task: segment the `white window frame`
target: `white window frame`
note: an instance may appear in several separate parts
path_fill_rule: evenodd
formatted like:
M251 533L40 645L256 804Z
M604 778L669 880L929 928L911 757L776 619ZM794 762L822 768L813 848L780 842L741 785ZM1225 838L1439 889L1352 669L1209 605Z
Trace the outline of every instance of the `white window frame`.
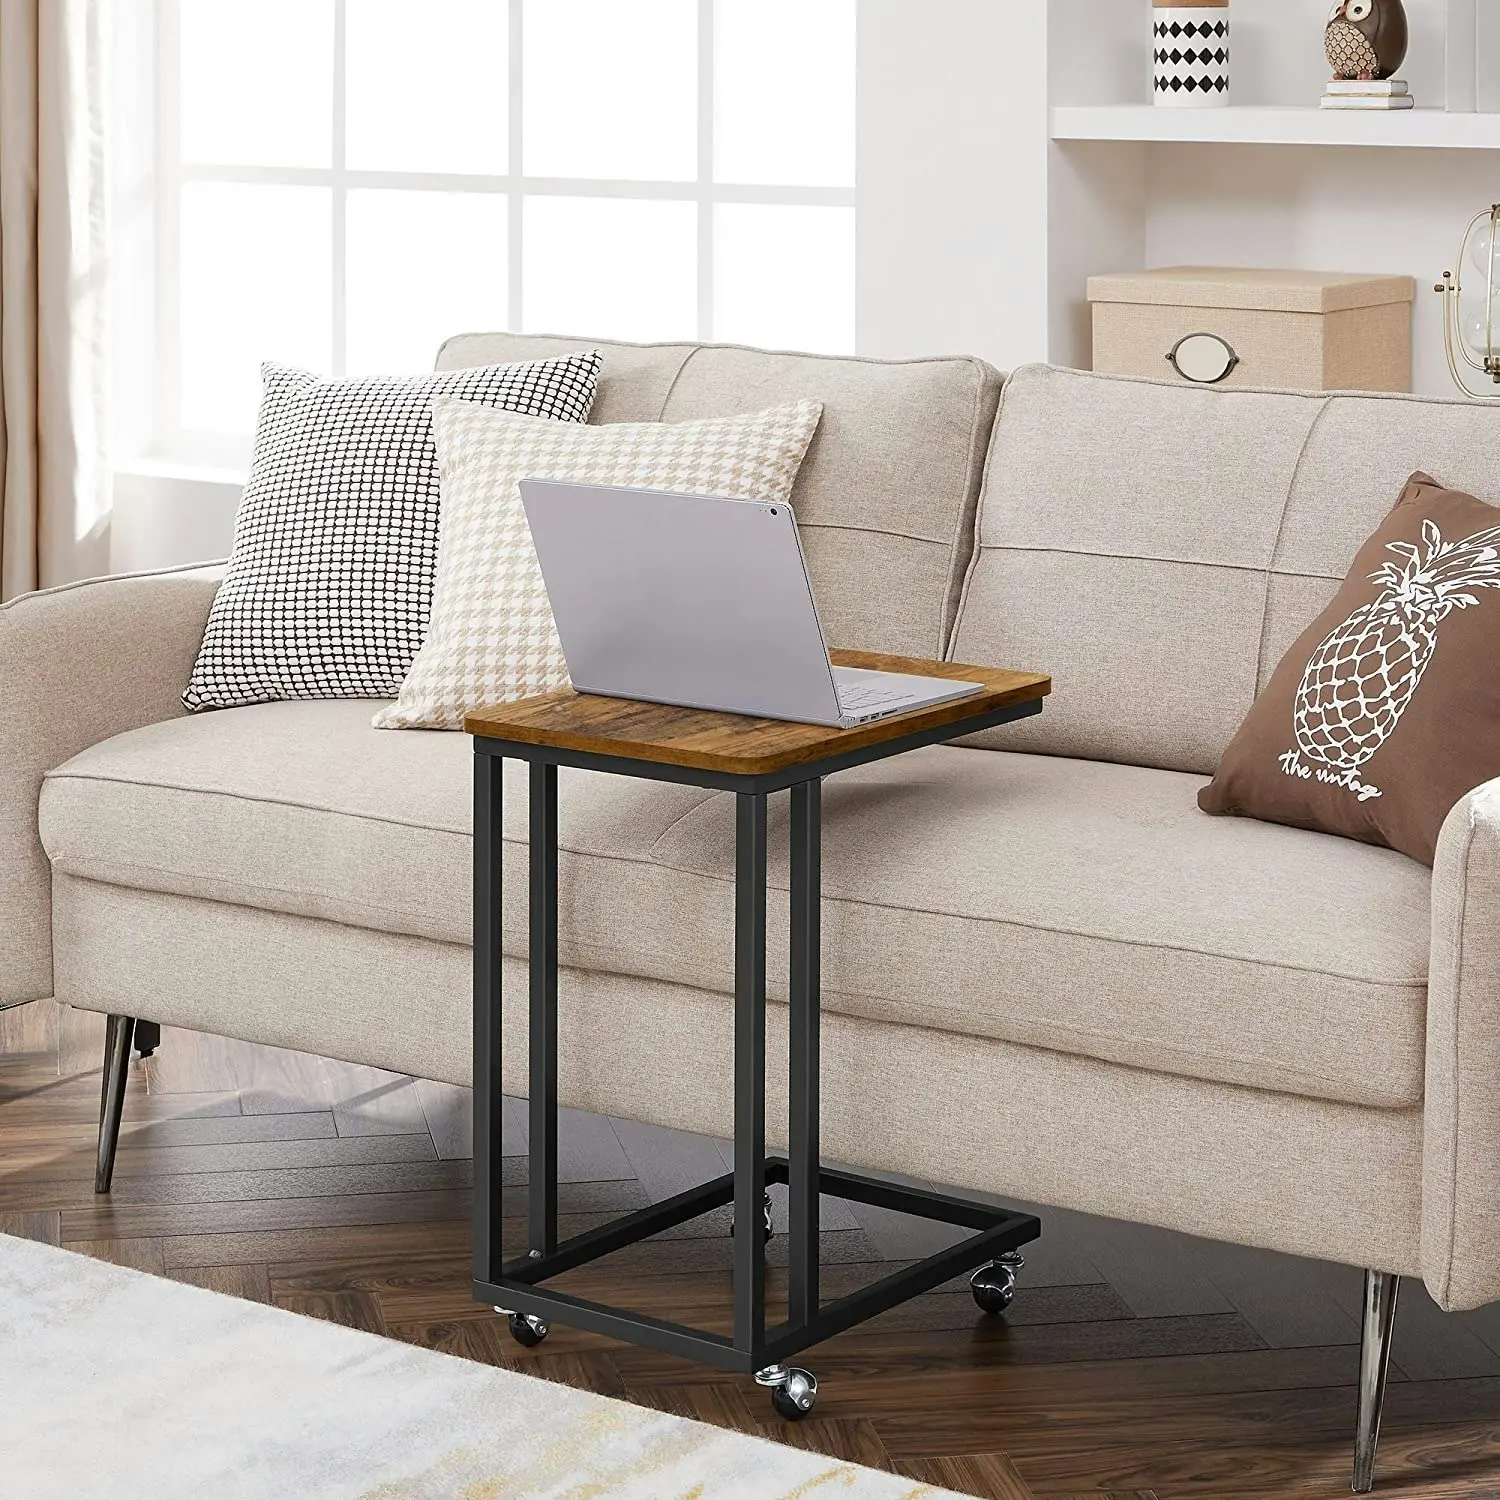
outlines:
M179 463L242 466L248 458L248 445L185 430L180 426L180 201L185 184L209 182L315 186L330 190L332 219L332 314L327 372L338 377L346 372L347 330L345 256L348 193L354 189L398 189L507 195L507 327L523 329L524 250L521 218L527 197L554 196L691 202L697 204L697 339L714 339L714 209L721 204L801 205L854 208L854 188L735 184L714 181L714 0L697 0L698 54L697 173L689 182L527 176L522 170L524 55L523 0L504 0L508 7L508 162L504 175L349 169L345 157L346 0L334 0L333 97L330 166L309 168L181 164L178 94L180 19L179 0L156 0L154 15L157 76L155 134L155 354L151 370L154 417L150 448L155 457Z

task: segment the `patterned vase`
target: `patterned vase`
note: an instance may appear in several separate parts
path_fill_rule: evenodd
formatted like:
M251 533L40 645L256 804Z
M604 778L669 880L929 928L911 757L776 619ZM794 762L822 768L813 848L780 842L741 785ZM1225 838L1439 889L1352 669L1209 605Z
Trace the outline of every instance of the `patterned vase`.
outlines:
M1194 3L1172 3L1168 0L1153 0L1152 17L1154 82L1153 97L1157 106L1178 107L1222 106L1229 103L1229 0L1198 0Z

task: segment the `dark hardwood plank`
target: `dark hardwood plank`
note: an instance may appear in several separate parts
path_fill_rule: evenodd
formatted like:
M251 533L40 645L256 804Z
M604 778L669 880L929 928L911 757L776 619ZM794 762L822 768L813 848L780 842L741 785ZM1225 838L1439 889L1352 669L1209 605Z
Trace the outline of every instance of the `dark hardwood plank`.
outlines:
M388 1335L402 1341L454 1356L497 1367L522 1370L535 1363L539 1357L555 1359L578 1351L565 1348L549 1349L547 1356L538 1356L536 1351L521 1350L507 1335L503 1335L490 1325L470 1320L452 1324L412 1325L387 1324ZM586 1349L581 1352L589 1357L598 1357L600 1350ZM551 1345L553 1340L550 1334L546 1344Z
M121 1144L116 1155L114 1199L123 1202L136 1201L135 1189L124 1187L125 1179L170 1178L322 1167L384 1165L437 1161L432 1139L425 1131L420 1134L233 1142L215 1145L147 1146ZM9 1157L3 1170L4 1181L12 1185L86 1179L92 1184L95 1166L95 1148L92 1142L66 1151L47 1152L37 1145Z
M431 1161L382 1164L153 1175L126 1175L116 1179L108 1199L118 1211L146 1205L225 1204L241 1202L406 1193L467 1188L472 1180L472 1164ZM64 1207L78 1200L78 1181L7 1179L0 1182L0 1207L12 1207L27 1198L43 1206Z
M617 1399L627 1399L628 1395L609 1354L559 1353L541 1355L529 1364L527 1372L538 1377Z
M367 1252L340 1253L348 1236L302 1244L318 1253L312 1258L269 1263L274 1283L290 1291L385 1290L424 1287L467 1287L471 1277L470 1249L465 1236L433 1236L396 1243L403 1226L363 1231L371 1245ZM824 1267L822 1285L826 1298L845 1295L895 1268L887 1263L829 1261ZM622 1273L617 1256L571 1273L568 1285L581 1294L603 1298L617 1294ZM1028 1309L1028 1316L1081 1320L1096 1311L1109 1289L1089 1288L1078 1304L1064 1308L1053 1302ZM729 1260L717 1257L713 1269L687 1268L668 1273L673 1280L685 1279L721 1289L727 1297ZM640 1288L645 1301L661 1273L651 1260L643 1258L641 1265L628 1271L631 1284ZM785 1267L773 1266L768 1269L767 1292L774 1298L786 1296ZM250 1259L263 1259L275 1249L268 1235L245 1247ZM933 1301L948 1302L956 1294L938 1293L916 1300L919 1307L930 1311ZM976 1314L966 1291L963 1295L971 1322ZM193 1242L168 1241L169 1246L189 1245ZM899 1307L886 1317L901 1315Z
M1325 1346L1340 1343L1357 1344L1360 1336L1358 1303L1351 1312L1348 1298L1340 1293L1345 1286L1363 1287L1360 1270L1206 1240L1192 1240L1193 1253L1215 1285L1268 1343L1276 1347Z
M1080 1247L1137 1317L1164 1317L1228 1313L1237 1310L1209 1276L1195 1254L1196 1241L1149 1226L1108 1222L1060 1210L1048 1214L1050 1232Z
M60 1213L54 1210L29 1211L0 1211L0 1233L56 1246L61 1243Z
M242 1106L237 1112L279 1114L330 1110L333 1101L331 1085L337 1065L308 1054L175 1028L164 1028L161 1048L139 1067L154 1095L169 1096L190 1089L208 1089L233 1093Z
M171 1273L175 1280L224 1294L267 1304L272 1301L270 1281L264 1265L232 1265L179 1268Z
M727 1172L720 1148L712 1139L645 1123L621 1120L611 1122L627 1165L651 1202L660 1201Z
M503 1101L503 1137L502 1142L503 1154L507 1156L523 1154L527 1151L529 1143L529 1120L527 1100L506 1096Z
M63 1056L96 1021L41 1012L23 1031L42 1050L0 1054L0 1232L31 1234L106 1260L819 1451L967 1492L1077 1500L1262 1500L1347 1494L1354 1398L1358 1272L1041 1208L1045 1238L1029 1248L1017 1300L1003 1320L978 1316L962 1277L800 1357L820 1378L820 1405L802 1425L784 1427L749 1380L556 1325L541 1347L522 1350L500 1318L469 1295L468 1093L297 1054L170 1031L156 1062L132 1069L116 1194L99 1200L90 1182L98 1093L97 1057L69 1072ZM1498 1500L1500 1488L1500 1310L1444 1316L1414 1282L1405 1289L1380 1453L1379 1493L1415 1500ZM564 1160L585 1179L563 1185L564 1232L576 1232L722 1169L721 1143L571 1114L563 1127ZM569 1275L572 1289L711 1327L727 1325L731 1249L723 1210ZM943 1232L840 1203L820 1238L825 1298L838 1297L930 1249ZM507 1154L503 1232L513 1250L523 1243L525 1157ZM786 1236L768 1246L767 1299L773 1318L785 1304ZM525 1151L525 1102L506 1100L507 1152Z
M278 1141L326 1140L337 1136L332 1113L310 1111L278 1115L273 1114L178 1117L158 1120L128 1121L121 1128L120 1153L130 1148L226 1145Z
M894 1465L875 1425L866 1420L812 1415L793 1423L770 1421L764 1425L764 1434L790 1446L825 1455L836 1460L890 1471Z
M981 1357L946 1368L925 1368L921 1378L926 1425L934 1431L951 1420L953 1433L976 1430L973 1415L977 1408L1002 1409L1035 1425L1046 1425L1054 1412L1090 1411L1118 1400L1148 1401L1167 1411L1179 1397L1232 1395L1249 1391L1293 1391L1335 1386L1352 1401L1355 1367L1346 1348L1274 1350L1042 1364L994 1363ZM846 1399L857 1413L883 1419L904 1417L911 1411L911 1384L900 1349L886 1340L892 1358L887 1368L864 1371ZM956 1436L953 1451L961 1451L962 1438ZM932 1451L923 1435L921 1451ZM1405 1383L1392 1380L1392 1392Z
M445 1083L416 1079L413 1084L426 1125L440 1158L446 1160L471 1158L473 1154L473 1099L472 1090Z
M22 1055L37 1055L49 1058L55 1071L58 1045L58 1004L49 999L30 1002L0 1010L0 1057L8 1061Z
M629 1398L636 1404L675 1415L759 1437L766 1435L763 1424L752 1412L750 1395L740 1386L717 1384L700 1386L627 1387Z
M23 1059L18 1063L13 1061L0 1072L0 1107L6 1111L6 1118L17 1123L87 1123L91 1118L96 1122L99 1108L98 1073L84 1073L62 1076L44 1059ZM138 1112L150 1108L145 1082L136 1070L132 1070L126 1085L125 1110L138 1117Z
M1500 1352L1490 1346L1471 1325L1439 1310L1421 1281L1409 1277L1403 1279L1399 1300L1399 1313L1392 1344L1392 1359L1413 1381L1446 1380L1485 1375L1500 1375ZM1354 1318L1359 1315L1363 1287L1359 1277L1340 1283L1337 1294L1345 1311Z
M128 1237L176 1237L237 1231L323 1227L330 1225L393 1224L436 1219L466 1220L471 1211L471 1194L466 1190L373 1193L350 1197L305 1197L285 1199L130 1206L114 1205L64 1209L61 1228L65 1240Z
M102 1014L77 1009L61 1004L57 1008L58 1048L58 1070L63 1075L92 1070L100 1066L102 1057L106 1019Z
M1038 1493L1038 1500L1160 1500L1155 1492L1150 1490L1112 1491L1102 1491L1095 1489L1086 1491L1064 1492L1047 1491Z
M374 1135L392 1135L401 1136L418 1133L430 1136L422 1106L411 1079L388 1074L374 1069L361 1069L362 1076L354 1093L338 1091L333 1102L333 1113L339 1135L348 1139Z
M987 1320L964 1330L854 1330L799 1356L821 1379L861 1385L896 1361L915 1386L926 1382L933 1371L987 1369L1006 1364L1029 1367L1073 1360L1128 1360L1156 1355L1210 1352L1260 1347L1260 1340L1236 1314L1198 1318L1126 1320L1099 1324L1052 1324L1010 1327L1002 1320ZM616 1357L628 1382L644 1352L626 1348ZM684 1366L683 1378L703 1378L695 1367Z
M1194 1496L1196 1500L1222 1500L1231 1491L1268 1496L1348 1496L1350 1477L1350 1455L1347 1431L1315 1443L1292 1434L1266 1433L1260 1443L1226 1447L1215 1443L1212 1431L1173 1443L1161 1441L1148 1428L1130 1448L1090 1445L1087 1454L1056 1454L1043 1459L1016 1456L1016 1469L1037 1489L1072 1487L1097 1476L1105 1487L1127 1489L1149 1482L1160 1495ZM1486 1500L1500 1492L1500 1436L1493 1423L1455 1423L1450 1421L1428 1427L1418 1436L1381 1433L1377 1494L1422 1495L1433 1477L1467 1479L1466 1495ZM1406 1489L1403 1481L1416 1481L1414 1488Z
M896 1472L921 1482L992 1500L1035 1500L1035 1492L1021 1477L1004 1453L983 1454L899 1460L895 1467Z
M576 693L572 688L469 713L464 728L472 735L740 775L773 773L938 726L953 726L957 736L963 723L1009 704L1038 701L1050 693L1051 678L1039 673L836 649L829 654L836 665L980 682L984 689L966 697L845 730Z
M347 1293L291 1294L275 1297L274 1304L287 1310L375 1334L385 1334L387 1329L376 1300L365 1293Z
M397 1269L411 1257L427 1253L469 1256L472 1237L469 1223L459 1214L444 1217L395 1220L355 1224L171 1235L163 1239L163 1255L167 1267L237 1263L261 1263L337 1261L344 1257L369 1256Z
M151 1274L164 1275L166 1271L160 1240L151 1238L104 1239L68 1241L64 1248L101 1260Z
M360 1255L321 1255L313 1259L268 1263L267 1268L274 1289L279 1292L325 1292L358 1290L380 1293L419 1288L466 1286L472 1277L471 1253L467 1245L453 1249L417 1250L396 1257L384 1243L376 1253Z

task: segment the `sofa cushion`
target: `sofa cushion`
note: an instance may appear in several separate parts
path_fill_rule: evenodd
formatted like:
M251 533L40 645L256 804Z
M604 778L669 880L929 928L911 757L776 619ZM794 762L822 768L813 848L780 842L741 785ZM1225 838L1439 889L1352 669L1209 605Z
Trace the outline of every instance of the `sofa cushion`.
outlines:
M1253 700L1267 575L1298 456L1325 398L1284 393L1232 392L1030 366L1015 373L1007 383L995 428L979 510L976 548L951 646L954 659L1025 666L1053 673L1059 692L1047 712L1031 725L991 732L983 744L1210 773Z
M590 347L602 350L604 362L591 422L678 421L738 414L806 399L821 401L825 411L791 494L829 645L921 656L942 655L969 556L975 503L1000 388L1000 374L982 360L965 357L892 361L773 352L733 346L680 344L642 345L546 336L496 333L463 335L446 342L437 362L441 368L540 358Z
M394 734L371 728L374 700L347 700L259 705L151 725L97 744L48 774L39 810L43 844L55 869L112 883L191 895L453 942L471 940L472 741L466 735L429 731ZM626 861L649 860L651 846L669 824L711 794L699 789L563 771L560 801L563 838L569 848ZM524 767L507 763L506 836L526 839L527 803ZM512 908L524 934L524 898ZM515 869L524 889L524 852Z
M376 375L331 379L269 362L262 366L263 392L249 473L236 516L232 550L182 702L191 710L289 699L382 696L395 691L423 640L431 609L439 547L440 477L430 418L433 397L449 394L471 403L582 428L593 401L601 359L597 350L556 359L410 377Z
M1348 578L1329 606L1286 653L1198 799L1204 812L1248 816L1389 846L1431 867L1441 828L1450 811L1472 790L1500 776L1500 678L1493 669L1500 647L1500 566L1500 509L1415 473L1388 517L1359 551Z
M977 544L950 650L952 658L1050 671L1058 689L1045 715L986 734L983 744L1210 773L1287 647L1331 601L1363 540L1379 525L1410 473L1419 469L1491 503L1500 502L1494 457L1500 446L1500 412L1460 402L1388 395L1294 394L1157 382L1031 366L1009 378L996 422L977 522Z
M831 1010L1017 1042L1169 1072L1359 1103L1408 1107L1422 1097L1429 872L1394 852L1280 826L1203 817L1193 800L1202 778L1136 767L936 747L829 779L824 798L824 1005ZM272 704L150 726L91 747L48 776L41 803L42 840L57 870L95 880L194 895L460 943L469 941L471 752L466 737L434 733L386 734L369 728L369 703ZM683 787L564 771L560 777L562 962L725 991L732 980L732 796ZM506 949L525 952L525 772L508 765ZM785 993L786 901L770 901L772 992ZM786 888L785 798L772 799L771 881Z
M1360 546L1386 516L1390 501L1414 471L1423 470L1449 488L1463 491L1491 504L1500 504L1500 413L1494 407L1444 399L1374 395L1332 397L1308 437L1293 480L1270 572L1257 687L1262 688L1295 638L1334 598Z
M737 416L678 423L569 424L491 412L473 402L434 400L430 424L443 478L442 529L430 625L393 705L376 714L377 727L461 729L467 712L546 693L570 684L568 667L520 489L527 479L672 491L689 496L714 496L785 506L822 408L809 400Z

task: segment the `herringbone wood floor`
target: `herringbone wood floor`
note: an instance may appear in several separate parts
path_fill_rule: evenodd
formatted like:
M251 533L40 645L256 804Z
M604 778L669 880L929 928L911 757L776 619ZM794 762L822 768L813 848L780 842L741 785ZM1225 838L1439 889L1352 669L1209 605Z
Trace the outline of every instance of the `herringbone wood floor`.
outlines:
M917 1300L804 1356L823 1384L814 1418L783 1426L747 1381L559 1327L537 1351L522 1351L468 1289L468 1099L463 1090L173 1030L154 1059L134 1068L113 1196L96 1201L91 1186L101 1020L47 1004L0 1014L0 1228L163 1275L835 1454L984 1497L1210 1497L1218 1500L1347 1494L1357 1337L1359 1273L1047 1209L1012 1311L1001 1321L980 1318L961 1283ZM1403 1289L1377 1491L1432 1500L1500 1496L1500 1310L1446 1317L1410 1282ZM579 1228L724 1170L719 1142L572 1113L563 1133L565 1225ZM711 1326L726 1326L729 1253L724 1224L705 1221L570 1277L578 1290ZM822 1234L828 1292L862 1282L934 1246L934 1229L867 1208L827 1204ZM512 1162L519 1213L525 1160ZM524 1114L513 1111L511 1136L523 1146Z

